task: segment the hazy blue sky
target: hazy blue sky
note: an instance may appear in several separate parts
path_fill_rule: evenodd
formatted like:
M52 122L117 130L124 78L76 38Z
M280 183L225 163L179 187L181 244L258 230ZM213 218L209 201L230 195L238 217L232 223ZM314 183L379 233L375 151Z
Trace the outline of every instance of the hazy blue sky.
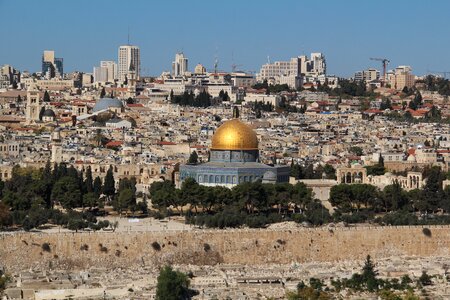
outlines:
M399 65L411 65L415 74L422 74L428 71L450 71L450 1L379 0L299 1L230 0L226 1L199 0L183 1L124 1L80 0L76 1L46 0L9 1L0 0L2 37L0 41L0 64L10 64L22 70L39 71L42 50L54 49L57 57L63 57L65 72L76 70L91 72L94 65L98 65L100 60L117 59L117 47L127 43L127 33L130 28L131 43L139 46L141 50L141 67L144 75L159 75L161 71L170 69L175 52L182 50L189 59L189 70L200 62L211 70L216 54L219 60L219 70L230 70L232 62L243 65L239 69L257 71L270 55L270 60L285 60L295 56L312 52L323 52L327 59L328 73L346 77L363 68L381 66L376 62L370 61L369 57L388 57L391 61L391 67Z

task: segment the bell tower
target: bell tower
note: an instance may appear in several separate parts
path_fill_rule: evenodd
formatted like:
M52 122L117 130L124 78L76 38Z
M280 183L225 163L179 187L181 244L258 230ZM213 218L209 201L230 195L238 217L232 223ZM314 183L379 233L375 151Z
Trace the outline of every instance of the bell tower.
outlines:
M35 122L39 120L39 115L41 107L41 104L39 91L36 86L34 82L29 86L29 87L27 91L26 114L26 124L30 124Z

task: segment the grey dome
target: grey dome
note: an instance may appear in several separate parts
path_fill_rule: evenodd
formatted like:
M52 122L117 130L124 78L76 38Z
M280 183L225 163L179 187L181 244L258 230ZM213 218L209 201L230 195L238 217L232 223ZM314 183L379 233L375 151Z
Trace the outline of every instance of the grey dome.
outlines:
M97 112L103 110L108 109L112 107L117 108L121 108L123 107L123 103L118 99L108 98L100 98L102 99L98 100L96 104L94 105L93 112Z
M52 109L47 109L43 112L42 117L54 117L52 118L56 117L56 115Z

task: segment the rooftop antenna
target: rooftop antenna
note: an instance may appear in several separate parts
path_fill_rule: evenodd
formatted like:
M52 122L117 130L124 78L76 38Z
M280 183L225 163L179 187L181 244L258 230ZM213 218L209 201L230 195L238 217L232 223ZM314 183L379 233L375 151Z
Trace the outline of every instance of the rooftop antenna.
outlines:
M271 56L267 55L267 63L270 64L270 57Z
M129 27L128 25L128 30L127 41L127 45L130 45L130 32Z

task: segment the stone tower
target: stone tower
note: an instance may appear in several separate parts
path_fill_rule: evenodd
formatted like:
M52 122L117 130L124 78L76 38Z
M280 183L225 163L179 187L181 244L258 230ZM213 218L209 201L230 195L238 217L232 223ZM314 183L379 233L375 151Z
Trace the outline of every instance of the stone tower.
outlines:
M58 164L62 162L62 149L60 132L60 128L56 128L53 132L51 138L51 162L54 163L58 163Z
M29 124L39 120L39 116L41 108L41 101L39 91L36 86L33 82L29 87L27 91L26 113L26 123Z
M127 74L128 85L127 86L128 90L127 91L127 97L130 98L135 98L136 96L136 73L134 64L131 61L130 65L129 70Z

